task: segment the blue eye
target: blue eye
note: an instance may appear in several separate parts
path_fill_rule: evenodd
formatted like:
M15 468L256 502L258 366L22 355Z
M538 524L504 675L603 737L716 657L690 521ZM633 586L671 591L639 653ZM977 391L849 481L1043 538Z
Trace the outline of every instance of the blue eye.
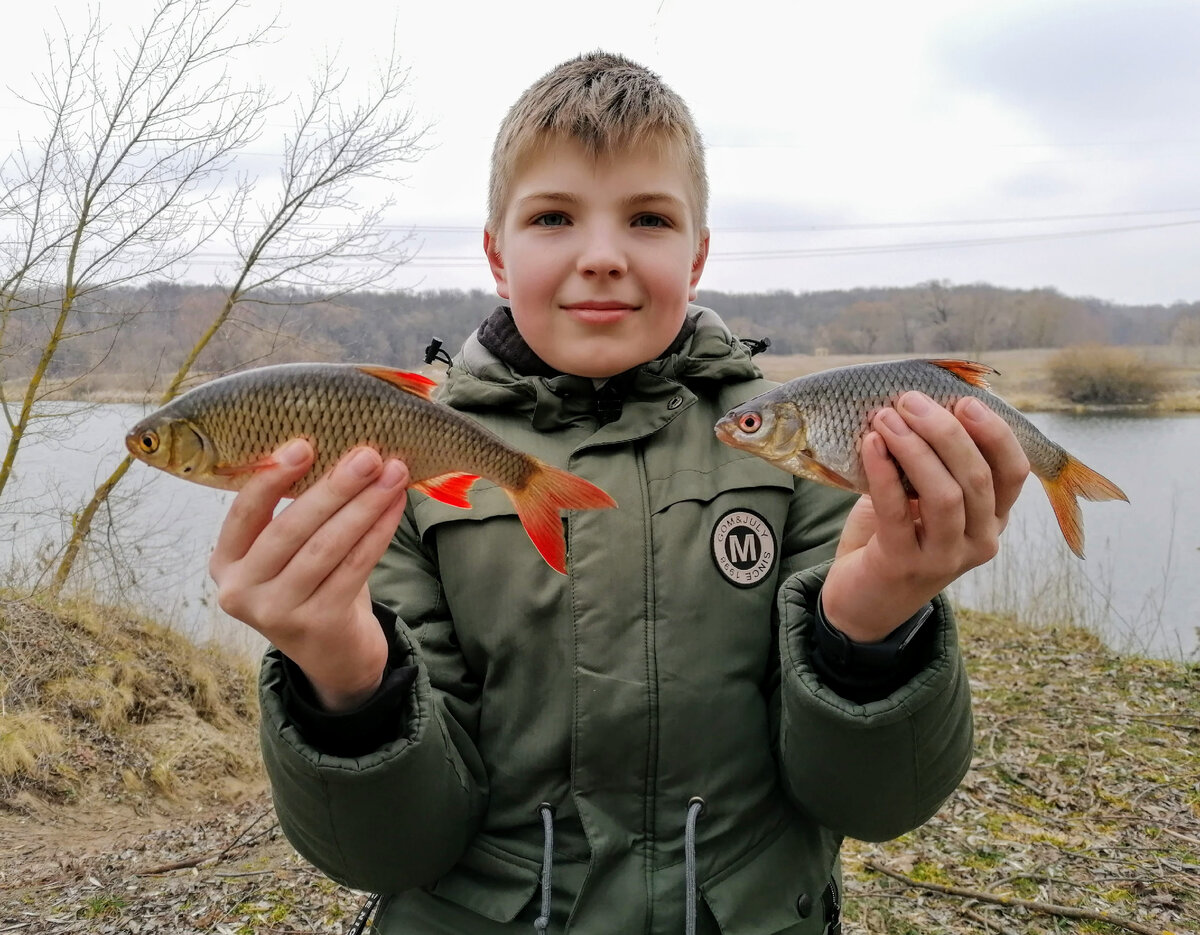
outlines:
M661 216L652 214L644 214L637 217L634 221L634 225L640 227L645 227L656 228L669 226L669 222Z
M533 223L540 226L555 227L564 226L569 222L565 215L559 212L548 212L536 217Z

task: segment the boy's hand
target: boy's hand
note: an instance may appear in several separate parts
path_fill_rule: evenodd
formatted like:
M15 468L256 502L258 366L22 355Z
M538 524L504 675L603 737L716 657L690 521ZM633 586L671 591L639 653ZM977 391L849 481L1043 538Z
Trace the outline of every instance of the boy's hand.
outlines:
M312 464L313 452L308 442L297 438L277 451L279 465L257 473L236 496L224 521L208 569L218 588L218 602L222 610L257 630L306 673L320 702L329 710L345 710L368 698L380 684L388 653L387 641L371 609L367 580L401 520L406 503L407 467L395 459L383 464L377 451L361 447L346 454L333 470L274 517L280 497Z
M959 576L994 557L1010 511L1029 472L1029 462L1008 425L985 405L967 396L955 405L953 414L918 392L907 392L893 407L877 413L863 442L862 457L870 494L861 498L850 512L821 595L826 618L849 638L863 643L881 640ZM900 480L899 464L919 498L911 501Z

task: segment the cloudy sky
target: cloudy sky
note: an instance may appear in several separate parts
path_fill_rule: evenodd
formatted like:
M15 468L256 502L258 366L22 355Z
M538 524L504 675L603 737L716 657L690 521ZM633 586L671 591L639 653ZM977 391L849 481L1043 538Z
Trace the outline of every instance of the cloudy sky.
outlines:
M390 224L413 229L419 249L395 286L491 288L480 246L489 149L499 119L524 87L565 58L597 47L619 51L655 69L690 103L707 143L712 192L712 256L702 286L722 290L820 289L913 284L935 278L1027 288L1045 286L1124 303L1200 301L1200 2L1190 0L909 0L903 3L818 0L605 0L601 3L366 0L290 0L280 8L280 40L243 66L282 92L301 90L314 63L332 54L362 79L395 36L410 75L411 102L419 119L430 124L426 152L397 191ZM58 31L52 6L26 5L25 42L6 44L6 83L17 89L46 67L42 30ZM0 91L0 150L11 149L27 115L9 91ZM100 0L101 17L119 27L145 17L151 0ZM61 0L56 9L70 22L85 16L86 0ZM282 125L276 125L254 147L266 165ZM247 24L270 16L268 4L253 0L243 15Z

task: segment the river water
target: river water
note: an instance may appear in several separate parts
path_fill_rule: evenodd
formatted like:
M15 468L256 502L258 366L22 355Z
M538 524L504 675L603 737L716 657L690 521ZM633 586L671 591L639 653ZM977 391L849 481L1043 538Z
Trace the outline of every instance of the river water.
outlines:
M953 597L963 605L1017 615L1039 622L1064 621L1090 626L1115 648L1171 658L1195 658L1199 652L1196 626L1200 625L1200 485L1195 480L1200 457L1200 415L1142 416L1034 414L1031 418L1046 434L1123 488L1132 502L1083 503L1087 559L1081 562L1066 548L1041 485L1031 477L1017 504L997 559L965 576L951 588ZM257 641L216 609L205 565L231 494L199 487L135 464L119 487L116 501L100 516L102 552L118 560L90 561L81 577L102 596L141 606L197 639L213 638L253 651ZM19 456L15 480L0 500L0 567L28 581L53 562L70 529L70 516L123 458L123 434L144 412L139 406L52 404ZM0 444L7 441L7 428L0 428Z

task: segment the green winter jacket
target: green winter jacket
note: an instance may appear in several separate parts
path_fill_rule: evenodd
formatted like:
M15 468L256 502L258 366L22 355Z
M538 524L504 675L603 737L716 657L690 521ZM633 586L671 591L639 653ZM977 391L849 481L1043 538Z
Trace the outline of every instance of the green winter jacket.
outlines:
M393 639L418 672L398 739L364 757L339 759L315 749L299 734L281 700L282 660L269 652L261 679L263 751L282 828L299 852L336 881L385 896L376 924L385 935L527 933L541 913L541 871L553 871L548 931L596 935L685 932L685 895L697 884L697 932L730 935L821 935L835 912L842 836L881 841L915 828L932 815L967 771L972 741L969 690L948 606L935 600L937 631L933 661L890 697L865 705L849 703L819 682L808 660L814 604L850 501L845 494L794 477L714 439L713 425L729 408L771 387L713 311L692 308L696 329L681 350L638 369L617 420L599 424L591 379L518 376L471 338L439 394L519 447L596 483L616 499L618 509L571 512L565 519L570 574L559 576L534 551L502 489L479 482L469 512L412 493L405 520L370 583L373 597L396 614ZM684 858L690 801L702 801L691 813L694 868Z

